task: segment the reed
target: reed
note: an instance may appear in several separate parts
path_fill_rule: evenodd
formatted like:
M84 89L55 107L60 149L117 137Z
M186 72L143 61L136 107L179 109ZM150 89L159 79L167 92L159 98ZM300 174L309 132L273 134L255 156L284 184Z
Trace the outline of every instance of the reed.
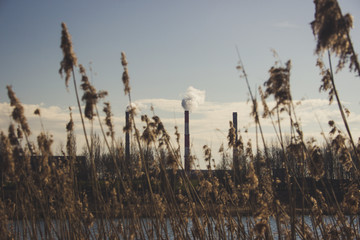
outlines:
M251 90L250 82L240 58L238 69L248 88L251 99L253 120L258 131L256 138L262 140L262 147L256 142L256 148L250 138L246 143L230 121L227 139L228 149L221 147L222 163L216 167L210 146L203 146L203 158L208 169L186 172L181 163L180 135L176 126L173 137L165 128L159 116L141 116L142 130L134 123L137 116L131 97L129 64L125 53L121 52L122 77L124 92L129 99L130 124L124 127L124 131L133 134L131 156L125 156L125 149L121 142L116 141L110 102L105 101L106 91L98 91L89 81L84 67L78 64L66 24L62 23L61 46L64 56L60 64L60 74L65 74L65 85L68 90L68 82L72 77L86 143L83 156L76 156L76 139L71 109L65 131L67 132L66 151L57 159L52 152L53 137L46 132L41 117L41 110L37 109L34 114L38 115L42 130L33 143L30 137L31 131L24 114L24 108L11 87L7 86L10 104L13 108L12 121L7 132L0 132L1 191L0 202L0 239L215 239L359 239L360 235L359 207L360 203L358 146L353 140L350 128L346 127L346 133L341 132L335 121L329 120L329 133L324 135L326 144L322 146L313 139L306 140L296 113L296 108L291 95L291 60L283 64L278 58L269 71L269 77L259 89L264 115L260 114L256 97ZM343 16L337 1L315 0L315 20L311 25L318 41L316 52L319 56L318 65L323 76L320 90L329 92L329 101L336 99L345 126L347 125L346 112L337 93L329 56L330 69L326 68L321 59L324 51L339 57L338 71L348 62L351 71L360 73L357 58L350 37L349 30L352 23L350 14ZM269 143L264 136L261 123L266 117L272 122L276 141ZM101 129L101 137L86 128L85 121L95 124L96 117ZM79 74L81 78L82 99L85 109L81 107L76 78ZM99 100L104 100L104 120L98 110ZM290 134L286 136L283 125L284 121L289 121ZM236 153L237 161L229 164L230 153ZM267 102L270 98L275 100L275 107L270 109ZM328 29L329 22L334 28Z

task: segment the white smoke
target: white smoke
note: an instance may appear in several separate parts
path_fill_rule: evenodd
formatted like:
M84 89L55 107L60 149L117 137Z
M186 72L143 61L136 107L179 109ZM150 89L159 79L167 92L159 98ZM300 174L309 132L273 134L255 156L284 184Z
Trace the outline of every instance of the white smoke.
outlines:
M199 105L200 104L204 103L205 99L205 91L201 90L199 90L191 86L187 89L187 90L182 100L182 106L185 110L190 111L194 111Z
M145 104L141 102L135 101L136 102L131 102L131 104L129 105L127 105L126 110L127 111L135 110L136 113L140 112L148 108L149 107Z

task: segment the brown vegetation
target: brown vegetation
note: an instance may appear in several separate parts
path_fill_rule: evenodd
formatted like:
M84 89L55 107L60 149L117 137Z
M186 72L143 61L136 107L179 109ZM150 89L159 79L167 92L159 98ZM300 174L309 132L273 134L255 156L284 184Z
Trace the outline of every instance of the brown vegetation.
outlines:
M76 146L71 109L69 122L66 127L67 135L66 153L56 159L51 151L52 137L44 131L37 136L37 144L30 142L28 137L31 133L21 104L10 86L7 87L11 106L13 122L9 127L8 133L1 132L0 139L1 183L0 212L0 239L195 239L359 239L359 233L359 146L354 143L336 88L332 71L319 62L323 76L321 90L329 91L330 99L336 98L347 132L342 134L333 121L329 121L330 129L326 146L319 146L314 139L305 141L291 95L290 86L291 60L284 65L277 63L269 71L269 78L259 90L264 109L264 118L269 118L272 122L278 142L270 147L263 136L257 102L250 89L244 66L240 60L238 68L249 87L253 108L252 113L263 147L253 147L251 140L244 143L230 122L228 145L237 154L233 165L226 163L228 156L222 147L223 167L231 166L231 171L216 171L209 146L204 146L204 154L208 169L203 171L185 172L181 163L179 135L176 127L175 145L158 116L140 116L145 126L142 133L135 124L135 110L131 104L131 93L129 71L125 53L121 52L121 63L124 71L122 77L125 93L129 98L130 124L124 127L125 132L134 134L131 155L127 157L123 145L115 141L111 109L109 102L104 104L105 121L108 131L104 131L97 107L98 101L106 96L106 92L98 91L89 83L84 68L80 65L83 95L82 100L85 104L84 115L81 110L74 70L77 66L77 59L72 48L71 38L66 26L63 22L61 46L64 55L59 72L65 74L66 88L71 77L74 82L74 89L81 117L86 144L83 157L76 157ZM350 14L343 16L336 0L315 0L316 12L312 27L318 42L316 51L320 59L324 50L339 56L338 71L350 60L350 69L360 73L359 64L348 33L352 23ZM102 131L102 137L89 133L84 124L84 117L93 123L97 115ZM284 137L280 116L285 112L291 124L291 135ZM274 98L277 105L270 110L266 103L267 98ZM34 113L41 118L40 109ZM345 195L339 197L340 188Z

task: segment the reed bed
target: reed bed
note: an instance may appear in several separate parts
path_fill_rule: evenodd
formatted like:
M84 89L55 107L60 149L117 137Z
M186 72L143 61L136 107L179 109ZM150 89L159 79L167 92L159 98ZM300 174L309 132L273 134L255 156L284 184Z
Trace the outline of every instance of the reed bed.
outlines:
M222 146L221 150L223 171L213 162L212 151L207 145L203 147L207 170L184 171L181 162L180 135L176 126L174 137L166 130L159 116L140 116L145 128L141 129L135 124L136 110L132 105L129 68L125 53L121 53L122 77L124 93L129 99L129 123L124 128L124 132L133 135L131 154L115 138L110 102L104 102L102 119L98 107L108 93L96 89L89 81L84 67L78 64L66 24L62 22L61 47L63 53L59 73L64 75L66 89L73 80L75 97L78 104L86 146L84 156L76 156L76 144L71 110L66 128L67 134L66 152L56 159L52 151L52 136L43 130L37 137L37 143L30 141L31 129L27 122L23 107L11 86L7 87L10 104L13 108L12 121L7 132L0 132L1 170L0 224L0 239L360 239L359 204L360 200L359 183L359 145L355 143L347 122L347 110L343 109L336 87L331 63L331 55L338 56L337 72L347 64L351 70L360 76L360 68L349 33L352 23L351 14L343 15L336 0L315 0L315 18L311 25L317 40L316 53L319 57L318 65L322 76L320 90L329 92L329 101L336 101L347 132L340 131L337 124L329 118L329 133L324 135L326 145L319 145L315 139L305 140L290 91L291 60L283 64L278 60L269 71L269 77L259 89L263 111L260 117L256 95L252 92L244 65L240 59L237 69L247 84L251 99L253 118L261 144L254 146L251 140L244 142L240 132L236 138L236 132L231 121L228 134L228 151ZM271 145L264 139L261 122L265 117L271 120L277 141ZM91 130L85 128L85 121L100 125L101 136L93 134ZM285 121L290 121L291 135L285 135L281 125ZM276 104L271 110L267 104L269 98L275 100ZM323 56L328 55L329 68L324 67ZM230 149L234 154L234 162L229 164ZM37 109L35 113L41 122L41 110ZM82 95L78 89L77 77L81 78L80 88ZM82 110L81 101L86 106Z

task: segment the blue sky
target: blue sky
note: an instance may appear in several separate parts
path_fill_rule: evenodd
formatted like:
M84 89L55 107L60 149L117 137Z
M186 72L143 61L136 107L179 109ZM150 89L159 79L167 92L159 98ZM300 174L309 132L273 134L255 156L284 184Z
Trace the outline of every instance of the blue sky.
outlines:
M235 48L237 44L253 89L268 79L268 71L275 61L270 50L275 49L283 62L292 59L291 85L293 97L298 100L305 98L308 104L303 117L309 115L309 123L303 127L311 129L308 134L315 134L321 131L314 123L314 112L322 114L324 127L329 118L338 118L338 113L327 106L325 93L319 93L320 79L314 54L316 43L310 25L314 15L314 1L292 0L273 0L241 1L229 0L167 1L163 0L105 1L34 1L2 0L0 4L0 101L2 108L1 131L7 128L8 115L6 85L11 85L19 98L30 109L39 105L48 115L44 123L57 141L64 137L60 130L68 119L67 108L76 104L72 83L67 91L63 80L58 73L62 54L60 47L61 22L65 22L72 37L74 50L80 63L89 68L90 61L93 71L92 83L99 90L107 90L118 124L122 124L125 109L128 103L124 94L121 80L122 68L120 62L120 54L123 50L127 55L133 99L142 106L142 112L151 115L149 108L152 103L157 114L167 122L171 132L174 125L182 126L181 99L189 86L206 91L205 103L192 113L192 118L196 119L192 140L195 145L210 144L216 152L220 141L226 142L225 138L217 129L225 133L233 111L241 112L240 126L251 125L248 116L249 108L245 103L248 98L247 88L235 68L238 60ZM356 119L360 113L359 99L360 79L345 69L336 78L340 95L352 113L354 133L360 129ZM343 13L350 12L354 17L354 28L351 33L356 51L360 53L360 2L356 0L339 0ZM38 124L35 118L32 127L37 132ZM121 126L117 126L118 136L122 137ZM30 120L34 117L28 109ZM59 120L60 114L65 119Z

